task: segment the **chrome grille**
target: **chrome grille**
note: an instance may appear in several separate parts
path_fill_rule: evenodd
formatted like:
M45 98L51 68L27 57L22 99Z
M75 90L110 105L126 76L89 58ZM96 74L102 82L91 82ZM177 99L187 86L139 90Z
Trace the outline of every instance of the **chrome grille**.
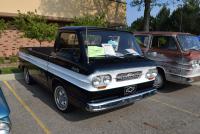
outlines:
M122 81L135 79L139 79L142 75L142 71L138 71L136 72L131 72L125 73L121 73L116 76L116 81Z

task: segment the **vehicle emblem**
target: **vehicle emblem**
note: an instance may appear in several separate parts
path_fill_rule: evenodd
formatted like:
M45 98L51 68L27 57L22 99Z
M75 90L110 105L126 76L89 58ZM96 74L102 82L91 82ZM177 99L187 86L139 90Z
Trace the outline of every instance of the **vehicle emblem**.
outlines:
M124 88L124 94L126 95L133 94L136 90L136 86L135 85L133 86L128 86Z

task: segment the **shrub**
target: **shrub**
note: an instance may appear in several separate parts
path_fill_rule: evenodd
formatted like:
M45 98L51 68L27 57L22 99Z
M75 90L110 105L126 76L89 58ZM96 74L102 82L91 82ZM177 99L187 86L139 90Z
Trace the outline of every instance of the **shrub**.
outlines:
M10 63L16 63L18 61L18 57L16 56L11 56L10 58L9 56Z
M0 37L2 33L7 27L7 23L2 19L0 19Z
M18 16L15 18L14 23L14 24L17 28L18 29L24 33L24 35L23 36L31 39L35 39L39 41L40 44L40 46L43 41L51 41L55 39L56 32L58 28L58 25L56 24L48 24L43 16L38 15L37 12L38 11L33 12L21 13L19 10L18 12Z
M8 67L6 68L0 68L0 74L7 74L16 73L20 73L21 71L19 68L15 67Z
M86 15L82 17L75 17L74 20L76 22L71 25L75 26L92 26L107 27L108 25L108 23L106 19L105 14L101 13L103 14L95 15L96 16L92 15Z
M14 17L14 21L13 23L16 27L18 29L22 31L23 31L26 29L27 23L28 25L34 21L35 22L45 22L45 20L43 16L41 16L37 15L37 11L33 12L21 13L18 9L18 15L15 19Z
M5 57L0 57L0 64L3 64L5 59L3 58Z

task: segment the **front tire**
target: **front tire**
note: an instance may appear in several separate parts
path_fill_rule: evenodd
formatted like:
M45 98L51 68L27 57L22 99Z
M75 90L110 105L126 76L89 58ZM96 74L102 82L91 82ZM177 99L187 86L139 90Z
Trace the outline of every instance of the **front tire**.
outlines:
M158 89L162 89L164 87L165 83L165 79L164 75L160 72L159 71L155 79L154 83L154 87Z
M69 100L68 95L65 88L60 84L59 83L56 87L55 85L54 92L54 101L56 105L56 106L58 109L59 110L63 112L70 112L71 110L71 105L69 104Z
M27 68L24 68L24 77L25 83L29 85L32 84L32 79Z

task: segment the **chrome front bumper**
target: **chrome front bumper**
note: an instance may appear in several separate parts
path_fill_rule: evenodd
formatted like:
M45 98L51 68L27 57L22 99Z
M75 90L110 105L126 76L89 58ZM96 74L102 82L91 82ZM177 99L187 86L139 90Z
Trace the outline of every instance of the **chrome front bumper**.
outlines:
M95 103L88 103L86 109L87 111L92 112L96 112L110 109L122 106L127 105L140 100L147 97L151 96L157 93L157 90L155 89L150 89L150 90L140 93L128 96L115 99L101 102Z
M192 83L200 81L200 76L192 77L184 76L180 76L173 74L166 74L166 79L169 81L182 84L192 84Z

